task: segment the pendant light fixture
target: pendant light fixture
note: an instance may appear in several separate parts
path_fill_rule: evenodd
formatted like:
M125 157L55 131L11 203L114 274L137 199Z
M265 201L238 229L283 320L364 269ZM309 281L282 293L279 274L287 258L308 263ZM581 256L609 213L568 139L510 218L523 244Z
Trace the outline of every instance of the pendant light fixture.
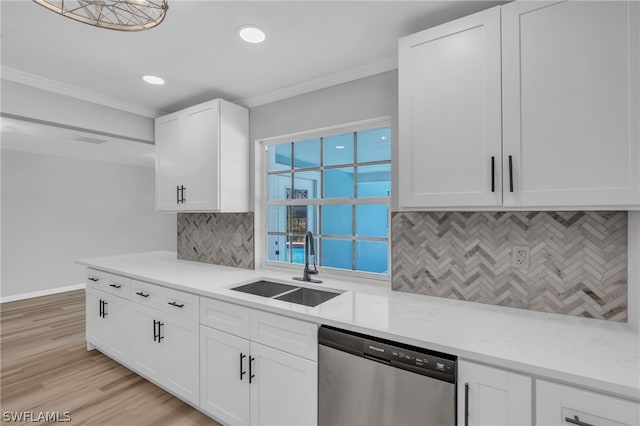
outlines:
M52 11L75 20L98 27L123 31L141 31L155 27L164 20L168 7L167 0L32 0L36 3Z

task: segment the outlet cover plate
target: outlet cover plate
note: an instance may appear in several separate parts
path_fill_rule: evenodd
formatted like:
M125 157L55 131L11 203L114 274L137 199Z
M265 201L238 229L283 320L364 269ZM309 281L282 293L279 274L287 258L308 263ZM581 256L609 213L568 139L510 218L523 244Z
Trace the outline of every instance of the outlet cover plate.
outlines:
M530 260L530 247L526 246L513 246L512 253L512 267L520 269L528 269Z

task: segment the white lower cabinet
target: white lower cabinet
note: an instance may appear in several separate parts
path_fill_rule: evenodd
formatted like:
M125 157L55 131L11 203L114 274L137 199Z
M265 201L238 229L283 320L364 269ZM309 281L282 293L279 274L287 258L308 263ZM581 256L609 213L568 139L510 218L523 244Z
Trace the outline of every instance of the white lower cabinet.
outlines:
M252 371L255 376L252 380L251 393L251 425L317 425L317 363L294 355L253 342L251 342L251 355L254 359Z
M234 424L245 425L250 423L250 388L248 368L250 345L249 340L201 325L200 330L200 348L201 352L200 363L200 408L209 414L227 424Z
M499 426L532 425L532 381L530 377L499 369L469 362L464 360L458 360L458 426Z
M200 326L200 408L218 420L230 425L317 425L317 325L226 303L202 298L201 307L201 322L208 324ZM216 318L224 319L219 324L225 331L210 328L216 325ZM250 331L246 325L249 321L255 325ZM243 335L230 335L229 330ZM309 335L316 335L312 342ZM258 344L257 338L264 342Z
M124 362L130 362L132 353L132 336L130 329L132 314L131 304L129 301L89 287L86 292L86 338L88 342L119 361Z
M199 403L199 378L198 323L189 321L148 307L135 304L133 309L134 313L133 325L134 335L133 367L150 379L166 387L166 389L190 403L195 404Z
M536 384L536 412L537 424L541 426L553 425L604 426L631 426L640 424L640 406L639 402L633 402L564 385L538 380Z

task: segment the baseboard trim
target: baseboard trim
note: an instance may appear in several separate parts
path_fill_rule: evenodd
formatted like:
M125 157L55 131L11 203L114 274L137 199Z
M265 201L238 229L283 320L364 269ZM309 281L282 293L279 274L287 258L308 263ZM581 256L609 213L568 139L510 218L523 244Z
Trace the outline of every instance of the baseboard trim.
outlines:
M83 289L87 287L86 286L85 282L80 284L60 287L38 291L26 293L3 297L0 297L0 304L3 303L15 301L50 295L60 293Z

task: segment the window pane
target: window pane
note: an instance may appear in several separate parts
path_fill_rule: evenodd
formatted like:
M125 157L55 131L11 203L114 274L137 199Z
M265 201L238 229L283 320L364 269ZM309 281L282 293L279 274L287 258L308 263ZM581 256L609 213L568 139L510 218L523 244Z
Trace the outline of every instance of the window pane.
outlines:
M352 244L351 240L341 240L322 238L322 265L324 266L352 270Z
M304 235L308 230L315 234L318 232L318 223L317 206L289 206L288 211L288 217L291 228L287 230L290 233Z
M315 199L319 197L320 189L320 171L307 171L303 172L294 172L294 188L290 199Z
M357 133L357 159L358 163L365 162L387 160L391 160L391 149L390 145L391 133L391 128L385 128L375 129L363 131Z
M388 242L364 241L356 241L356 270L368 272L383 273L388 273Z
M341 135L327 137L323 139L323 164L326 166L346 164L352 164L354 159L354 137L353 132Z
M352 205L324 205L322 208L322 234L327 235L327 234L334 235L352 235Z
M353 198L353 186L354 184L353 179L354 167L343 168L324 170L324 198Z
M381 205L373 204L371 205L356 205L356 236L379 237L388 237L388 205ZM323 225L324 223L324 216L323 218Z
M320 167L320 139L311 139L294 143L294 168Z
M362 166L357 168L357 191L358 197L389 197L391 190L391 164L381 164L383 165Z
M283 235L268 235L267 248L267 254L268 260L275 261L288 261L287 248L286 239L287 237Z
M269 206L267 213L267 232L278 232L287 233L287 206Z
M283 144L270 146L267 153L268 163L267 171L271 171L286 170L291 169L291 144Z
M284 173L282 174L268 175L267 183L268 189L267 187L268 199L271 200L283 200L287 199L287 195L291 193L291 173Z
M295 236L290 236L288 245L291 249L291 253L287 253L287 261L297 264L304 264L304 236L297 235Z

